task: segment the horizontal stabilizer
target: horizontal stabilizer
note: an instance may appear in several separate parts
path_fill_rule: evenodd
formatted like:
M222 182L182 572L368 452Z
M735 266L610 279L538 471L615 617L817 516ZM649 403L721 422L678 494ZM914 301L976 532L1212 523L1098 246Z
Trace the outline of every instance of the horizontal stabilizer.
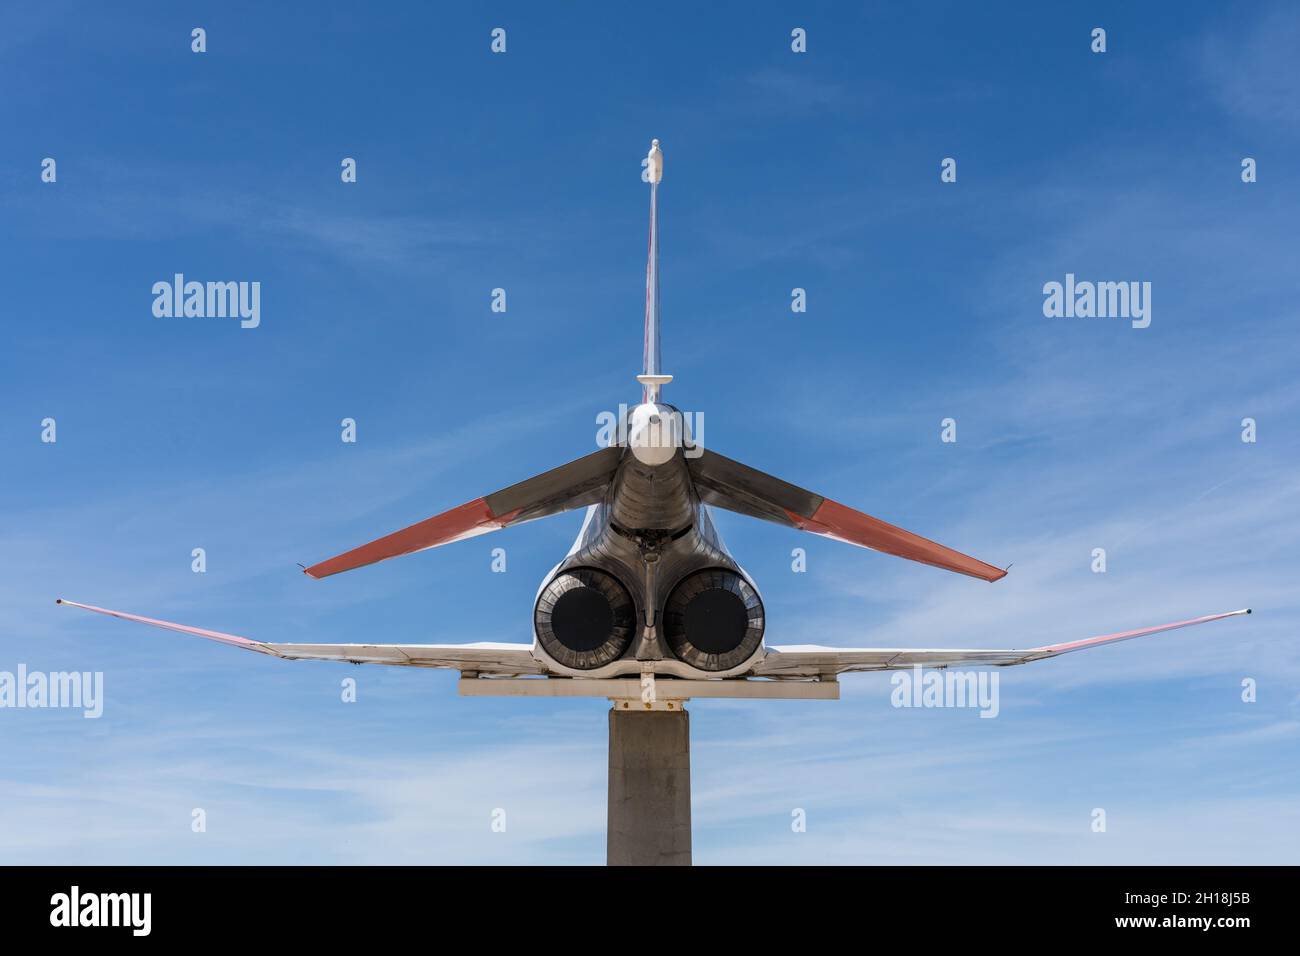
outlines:
M317 579L399 556L409 554L598 502L602 499L616 470L623 451L621 447L608 447L482 498L477 499L306 568L305 573Z
M56 603L80 608L97 613L192 635L287 660L315 660L440 668L499 675L527 675L543 673L543 667L531 656L531 643L480 643L441 645L397 644L282 644L262 642L244 637L150 618L60 599Z
M807 531L863 547L992 582L1006 576L1004 570L779 479L742 463L706 450L700 456L686 460L701 500L707 504Z
M845 672L896 670L918 666L936 668L964 665L979 666L1011 666L1049 658L1076 651L1250 613L1249 608L1172 623L1028 649L942 649L838 648L810 645L796 645L768 647L764 658L752 673L757 677L806 677L829 676Z

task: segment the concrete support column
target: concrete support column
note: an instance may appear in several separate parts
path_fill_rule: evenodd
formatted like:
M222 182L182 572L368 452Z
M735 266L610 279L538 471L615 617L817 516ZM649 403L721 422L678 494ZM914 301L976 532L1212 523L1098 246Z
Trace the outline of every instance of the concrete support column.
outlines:
M689 714L685 711L637 711L612 708L609 713L607 865L691 865L691 812Z

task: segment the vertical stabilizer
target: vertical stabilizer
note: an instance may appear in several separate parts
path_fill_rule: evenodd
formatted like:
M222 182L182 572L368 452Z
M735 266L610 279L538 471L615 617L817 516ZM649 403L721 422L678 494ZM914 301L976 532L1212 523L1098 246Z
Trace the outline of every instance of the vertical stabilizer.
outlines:
M656 138L645 161L646 178L650 185L650 216L648 253L646 274L645 323L643 355L643 373L637 377L643 386L643 403L657 402L660 387L670 381L672 377L661 373L659 313L659 267L657 213L657 188L662 180L663 168L663 155Z

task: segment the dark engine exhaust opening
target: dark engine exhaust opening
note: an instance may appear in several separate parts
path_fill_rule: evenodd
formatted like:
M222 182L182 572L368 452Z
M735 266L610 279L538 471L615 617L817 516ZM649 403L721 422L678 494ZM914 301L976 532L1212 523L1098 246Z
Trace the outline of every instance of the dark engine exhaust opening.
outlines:
M535 630L544 650L558 663L575 669L592 670L616 660L626 652L634 633L635 609L626 588L609 573L589 568L576 568L559 574L543 588L535 609Z
M755 590L736 572L724 569L707 569L688 576L675 587L666 602L663 619L665 637L674 654L685 663L705 671L723 671L738 666L751 657L761 645L764 631L764 612L761 600Z

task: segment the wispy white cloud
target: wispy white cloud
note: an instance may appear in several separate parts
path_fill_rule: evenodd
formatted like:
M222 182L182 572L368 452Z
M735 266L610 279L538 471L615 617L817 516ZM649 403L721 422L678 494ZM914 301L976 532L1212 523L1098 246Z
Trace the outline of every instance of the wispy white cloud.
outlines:
M1212 34L1205 39L1202 55L1202 64L1206 79L1223 108L1233 116L1268 124L1278 124L1294 129L1300 126L1300 70L1295 53L1300 47L1300 12L1291 4L1272 4L1264 9L1262 16L1224 24L1224 34Z

